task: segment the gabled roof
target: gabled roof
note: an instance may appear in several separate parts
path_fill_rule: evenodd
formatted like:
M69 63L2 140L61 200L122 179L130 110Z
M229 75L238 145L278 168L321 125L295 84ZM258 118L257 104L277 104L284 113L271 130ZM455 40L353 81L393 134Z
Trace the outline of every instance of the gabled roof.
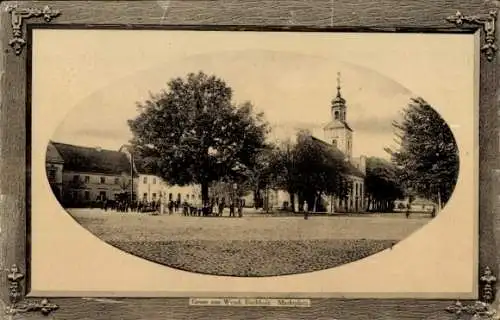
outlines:
M55 142L51 142L64 161L64 171L72 171L93 173L112 174L120 175L123 173L130 173L130 162L126 154L122 152L111 150L107 150L96 148L85 147Z
M47 148L46 155L46 162L59 164L63 164L64 162L63 158L62 157L58 151L52 143L49 143Z
M349 161L344 161L346 159L346 155L340 150L336 147L324 141L313 136L312 137L313 141L314 141L321 144L329 149L337 159L342 160L345 164L347 169L347 173L350 175L360 177L365 177L365 174L357 168Z
M324 129L332 129L341 128L345 128L352 132L353 131L347 123L347 122L337 120L333 120L324 126Z

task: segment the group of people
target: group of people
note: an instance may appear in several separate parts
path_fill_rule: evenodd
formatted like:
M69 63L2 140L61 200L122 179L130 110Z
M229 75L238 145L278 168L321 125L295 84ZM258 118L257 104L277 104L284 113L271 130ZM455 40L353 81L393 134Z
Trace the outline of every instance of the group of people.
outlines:
M239 217L243 217L243 200L239 200L235 202L231 202L227 206L224 199L212 199L201 206L197 206L191 203L186 200L181 203L180 201L169 201L168 206L167 204L169 214L177 213L181 211L184 216L223 216L226 207L229 208L229 217L236 217L236 211Z
M211 199L203 205L198 205L191 203L186 200L182 201L175 201L171 200L167 203L162 205L162 201L130 201L130 199L123 199L111 200L106 199L102 200L98 200L100 208L106 212L109 210L120 212L143 212L167 213L171 215L178 212L184 216L223 216L226 208L228 207L229 217L243 216L243 207L244 203L242 199L226 204L224 199Z
M160 211L161 205L159 201L134 201L119 199L121 200L111 200L105 199L100 201L101 203L101 208L105 211L111 210L119 212L149 212Z

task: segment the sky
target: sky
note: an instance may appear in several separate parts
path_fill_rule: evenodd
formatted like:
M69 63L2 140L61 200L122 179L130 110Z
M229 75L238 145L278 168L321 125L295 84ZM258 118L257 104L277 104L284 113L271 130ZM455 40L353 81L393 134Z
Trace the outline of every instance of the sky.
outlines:
M378 55L384 55L385 71L397 68L398 56L409 55L394 39L382 34L332 34L263 33L255 32L136 31L73 31L63 34L44 30L35 32L35 39L47 41L56 37L66 37L70 44L63 49L69 52L62 58L54 52L44 51L35 56L34 64L41 63L51 65L54 85L60 85L67 95L64 116L54 130L52 139L61 142L112 149L117 149L132 137L126 121L137 116L136 104L165 88L170 79L200 71L221 77L234 89L233 102L252 101L257 111L262 111L273 129L270 138L283 140L294 135L297 129L309 129L316 137L323 138L323 126L331 119L330 102L336 96L337 72L341 72L341 92L347 103L347 121L354 130L353 155L388 157L383 148L394 146L392 121L398 119L401 112L413 96L419 96L418 92L413 92L404 85L376 69ZM33 100L36 107L37 87L35 82ZM55 79L58 73L65 80Z

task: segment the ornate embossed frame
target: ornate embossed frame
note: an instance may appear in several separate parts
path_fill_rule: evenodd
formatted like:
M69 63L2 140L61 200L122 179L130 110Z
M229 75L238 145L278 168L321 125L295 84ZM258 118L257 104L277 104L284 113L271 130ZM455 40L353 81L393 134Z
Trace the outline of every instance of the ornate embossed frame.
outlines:
M495 319L498 301L495 297L498 268L500 222L498 185L500 180L498 125L500 100L500 59L498 51L498 21L494 12L500 11L500 1L464 0L411 1L391 0L369 3L365 1L331 0L300 1L296 0L266 1L209 0L171 0L167 1L108 1L104 2L52 1L24 1L1 4L0 71L0 156L1 160L0 215L0 264L4 275L0 277L0 303L8 316L15 318L31 310L30 319L47 315L56 319L203 319L207 318L228 319L321 319L452 319L456 318ZM30 250L29 242L30 226L26 224L29 211L29 182L30 169L27 156L30 146L29 114L26 107L30 105L30 29L45 27L50 24L58 28L91 27L136 28L158 28L178 26L186 28L233 29L255 28L298 31L317 30L344 31L481 33L480 84L480 190L480 238L479 263L481 291L479 301L407 300L368 299L364 300L336 299L314 299L311 308L291 309L189 307L186 299L120 299L118 304L107 304L79 298L55 298L51 300L24 298L25 291L29 288Z

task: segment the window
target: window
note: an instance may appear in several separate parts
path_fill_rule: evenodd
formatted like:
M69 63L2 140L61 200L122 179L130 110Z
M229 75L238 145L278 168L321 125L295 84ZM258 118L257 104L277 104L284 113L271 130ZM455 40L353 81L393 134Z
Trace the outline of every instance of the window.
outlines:
M118 177L115 177L115 184L119 184L120 182Z
M147 184L147 177L144 177L143 180L143 184Z
M90 192L89 191L85 191L84 196L86 201L90 200Z
M152 196L152 200L155 201L156 199L156 193L153 193Z
M188 201L190 196L189 195L189 193L186 198Z
M147 193L144 193L143 196L143 200L146 201L147 199Z
M101 184L105 184L106 180L105 182L105 177L100 177L100 182Z
M177 201L179 201L180 203L181 199L181 195L179 192L177 195Z
M73 181L74 183L78 183L79 181L79 175L74 175L73 177Z
M337 147L337 140L335 139L332 140L332 145L335 147Z
M91 182L90 181L90 177L89 176L85 176L84 178L84 182L87 183Z
M99 196L101 200L106 200L107 196L106 195L106 191L100 191Z
M334 117L337 121L339 118L339 111L335 111L334 116Z
M51 167L47 168L47 175L50 182L52 182L56 180L57 168L53 167L55 166L49 166Z
M151 183L156 184L156 178L153 178L153 182Z
M171 201L173 198L173 194L171 193L169 193L169 200Z
M191 197L194 201L195 198L195 195L193 194L192 193Z

